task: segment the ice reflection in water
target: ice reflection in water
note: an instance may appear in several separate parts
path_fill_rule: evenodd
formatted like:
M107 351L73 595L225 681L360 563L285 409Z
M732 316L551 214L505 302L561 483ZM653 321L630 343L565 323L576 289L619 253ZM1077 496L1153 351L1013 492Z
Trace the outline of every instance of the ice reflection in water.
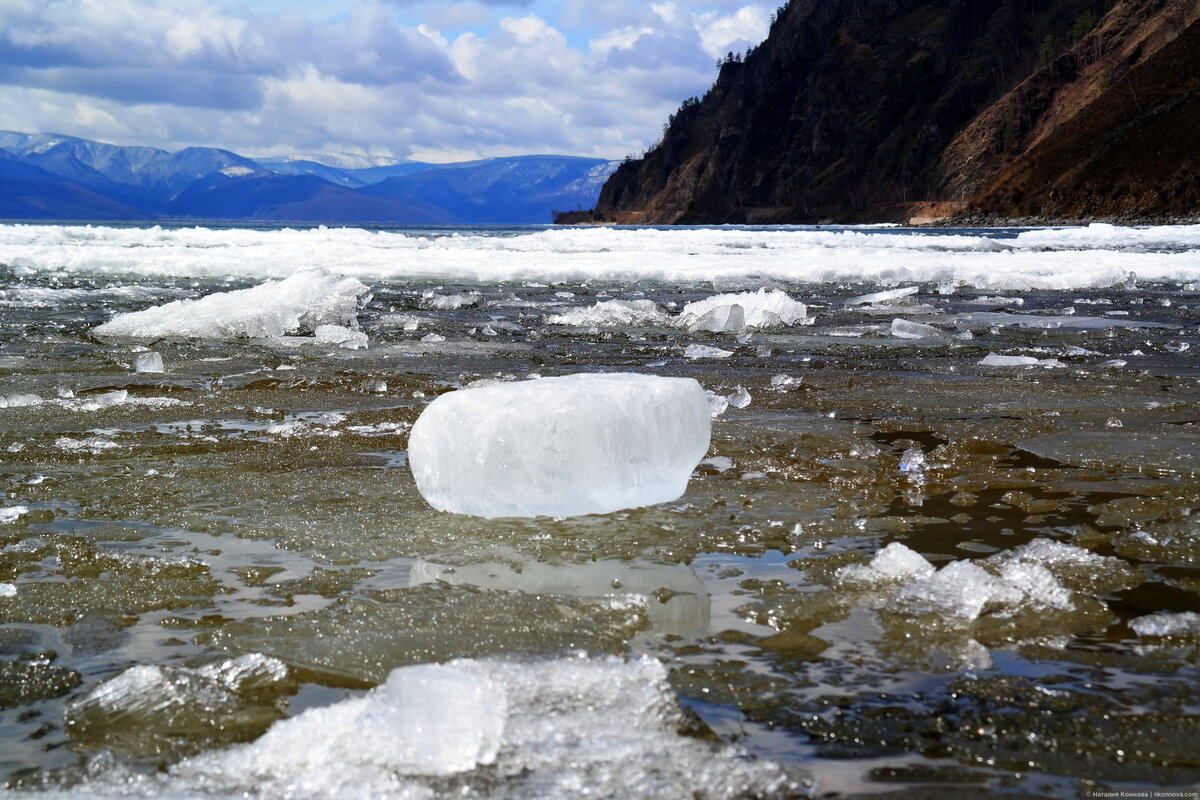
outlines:
M552 565L519 561L515 564L500 562L476 563L452 566L417 558L411 569L411 585L442 581L451 584L463 584L493 590L517 590L525 593L596 597L631 595L644 599L646 612L652 630L659 633L694 634L708 631L711 601L704 584L689 566L682 564L655 564L648 562L626 562L605 560L574 565Z

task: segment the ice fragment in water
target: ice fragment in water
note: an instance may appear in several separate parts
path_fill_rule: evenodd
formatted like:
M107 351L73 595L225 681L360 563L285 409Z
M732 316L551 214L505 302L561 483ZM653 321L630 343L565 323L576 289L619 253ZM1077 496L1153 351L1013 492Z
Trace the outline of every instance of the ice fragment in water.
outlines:
M736 408L744 408L750 405L752 399L750 393L743 387L739 386L735 392L728 397L729 404Z
M97 685L70 703L66 709L67 730L73 737L135 752L156 753L181 738L200 737L213 742L252 738L283 715L272 699L292 688L287 666L277 659L259 654L249 654L195 669L175 666L137 665Z
M851 298L845 301L845 306L870 305L888 303L916 294L920 288L916 286L911 286L891 290L887 290L863 295Z
M1024 596L1021 590L1009 584L970 561L953 561L930 576L899 587L893 597L900 610L922 613L929 612L953 615L968 620L976 619L989 604L1014 605L1020 602Z
M727 358L733 355L734 352L706 345L692 344L686 347L684 351L684 357L692 360L704 358Z
M252 288L212 294L196 300L181 300L135 312L121 314L94 329L93 333L98 336L151 338L170 337L231 338L239 337L266 338L311 331L321 324L355 325L359 302L369 294L368 288L356 279L337 275L323 269L314 269L295 274L281 281L271 281Z
M462 308L478 306L483 303L483 295L477 292L448 295L438 295L430 291L423 294L421 305L425 308L437 310L457 310Z
M6 524L14 522L21 517L28 513L28 507L24 505L17 505L3 508L0 508L0 524Z
M542 662L468 660L400 667L375 691L327 707L310 709L279 723L254 743L199 755L144 779L162 797L302 797L314 800L354 797L381 797L426 800L435 796L568 798L586 795L605 798L660 797L729 800L739 797L779 798L809 796L812 784L789 775L769 760L750 760L733 747L719 747L679 733L684 721L663 666L652 658L635 661L574 657Z
M18 593L15 585L10 583L0 583L0 597L13 597Z
M918 447L913 447L904 451L899 462L899 471L905 473L919 473L924 469L926 461L926 457L923 451Z
M7 396L0 395L0 408L34 406L41 404L44 398L36 394L12 394Z
M719 306L703 314L688 326L689 331L728 332L739 333L745 329L745 313L741 305L735 304Z
M711 417L715 419L719 417L727 411L729 406L729 399L710 390L705 390L706 398L709 405L710 413Z
M944 336L941 330L931 325L914 322L900 318L894 318L891 325L891 333L893 337L909 339L934 338Z
M840 568L837 573L837 577L840 582L873 584L885 581L912 578L926 578L934 574L935 570L931 563L917 552L898 542L893 542L876 553L868 565L853 564Z
M321 763L328 767L373 766L408 775L451 775L495 762L508 709L503 688L485 676L475 675L451 665L425 664L394 669L386 682L364 697L350 699L331 706L310 709L293 718L279 722L252 744L220 754L202 757L193 768L218 761L234 773L245 776L292 776L306 767Z
M1128 626L1138 635L1144 637L1175 637L1200 638L1200 613L1192 612L1171 613L1167 612L1159 612L1131 620Z
M999 355L992 353L990 353L977 363L982 366L1031 366L1036 365L1040 362L1037 358L1026 356Z
M424 343L438 343L446 341L445 337L435 333L429 333L422 337L420 341Z
M548 317L547 322L551 324L581 327L641 326L667 323L669 318L653 300L641 299L639 300L619 300L601 301L589 307L572 310Z
M813 321L807 317L807 306L793 299L783 291L761 289L756 292L714 295L700 301L685 304L676 324L690 330L703 330L715 332L740 332L746 328L763 328L797 324L809 324Z
M491 518L503 516L574 516L649 505L676 499L685 491L691 472L707 451L710 438L709 403L696 380L633 374L579 374L458 390L440 396L426 408L412 429L408 455L419 492L436 509Z
M134 366L135 372L142 373L164 373L164 364L161 354L153 351L138 353L135 357Z
M327 325L318 325L314 332L315 337L318 342L335 344L344 349L366 349L368 345L368 338L365 333L340 325Z

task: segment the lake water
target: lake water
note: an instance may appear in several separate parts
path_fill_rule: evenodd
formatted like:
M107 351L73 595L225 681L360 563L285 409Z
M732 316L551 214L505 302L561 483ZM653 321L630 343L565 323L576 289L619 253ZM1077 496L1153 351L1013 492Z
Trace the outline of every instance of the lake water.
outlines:
M1195 789L1200 771L1200 227L949 230L806 228L553 229L535 228L325 229L0 225L0 720L0 780L41 797L529 797L1074 796L1100 791ZM488 520L433 511L418 493L407 463L408 430L433 397L471 384L601 371L693 377L710 393L713 444L678 501L600 516ZM281 337L98 337L92 330L121 313L258 285L314 269L355 278L371 290L353 314L368 346L297 330ZM684 310L690 303L780 309L779 292L805 305L804 315L743 330L708 331ZM240 306L233 296L166 313L182 332ZM263 330L284 318L263 304Z

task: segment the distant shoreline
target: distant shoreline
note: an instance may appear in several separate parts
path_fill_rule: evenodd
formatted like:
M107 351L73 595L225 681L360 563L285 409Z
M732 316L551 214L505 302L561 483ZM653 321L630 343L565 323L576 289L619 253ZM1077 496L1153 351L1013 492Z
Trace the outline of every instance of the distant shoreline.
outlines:
M1083 227L1093 224L1109 224L1127 227L1200 224L1200 214L1190 215L1166 214L1162 215L1109 217L1103 216L1069 217L1003 217L993 214L955 214L936 217L899 219L891 215L882 215L877 218L849 216L800 221L734 219L697 221L681 221L687 218L683 213L664 215L660 212L618 212L614 214L590 210L559 213L555 216L554 225L558 226L669 225L787 225L844 226L894 224L903 227L946 228L1025 228L1048 227ZM666 222L664 217L674 216L676 221Z

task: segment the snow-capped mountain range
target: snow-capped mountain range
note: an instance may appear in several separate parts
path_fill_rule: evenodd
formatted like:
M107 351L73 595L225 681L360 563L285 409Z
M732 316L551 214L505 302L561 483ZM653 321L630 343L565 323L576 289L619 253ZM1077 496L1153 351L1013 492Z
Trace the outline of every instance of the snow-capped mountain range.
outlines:
M450 164L434 164L340 153L281 156L253 159L222 149L194 147L172 152L149 147L118 146L57 134L0 132L0 218L34 220L138 220L171 219L287 221L291 222L448 224L461 223L549 223L554 211L592 207L605 180L618 162L566 156L519 156Z

